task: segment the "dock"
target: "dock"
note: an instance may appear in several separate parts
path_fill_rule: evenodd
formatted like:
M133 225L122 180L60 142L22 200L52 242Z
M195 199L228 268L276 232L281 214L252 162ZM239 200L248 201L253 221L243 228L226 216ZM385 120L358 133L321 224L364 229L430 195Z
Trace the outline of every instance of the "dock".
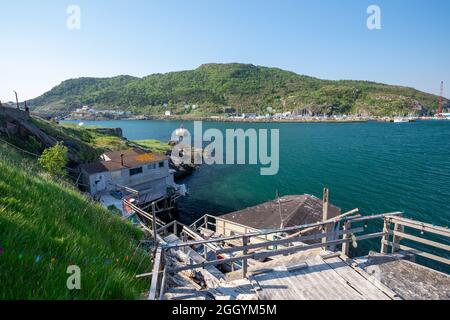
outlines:
M241 234L225 235L223 218L206 215L190 226L174 221L166 225L158 220L155 225L145 227L154 240L154 259L153 272L137 276L151 278L151 286L147 294L148 300L388 300L429 299L442 300L450 299L450 277L448 272L441 272L416 263L416 257L432 260L448 268L450 247L448 243L450 231L446 228L420 222L405 218L401 212L395 212L362 216L357 209L350 211L319 222L280 228L262 230L248 229ZM372 251L362 257L350 257L351 247L356 247L360 242L376 238L381 239L379 252ZM384 225L380 231L369 233L368 224ZM150 218L153 213L144 213ZM424 245L430 250L423 250Z

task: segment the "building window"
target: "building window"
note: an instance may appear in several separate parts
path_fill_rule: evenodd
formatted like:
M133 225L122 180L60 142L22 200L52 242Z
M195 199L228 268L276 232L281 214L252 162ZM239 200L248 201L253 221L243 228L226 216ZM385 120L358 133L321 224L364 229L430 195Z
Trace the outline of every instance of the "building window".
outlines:
M164 162L160 162L159 164L159 168L163 168L164 166Z
M134 168L129 170L130 176L132 176L143 173L143 168L141 167L137 168Z
M149 166L148 164L148 169L151 170L156 169L156 164L150 164Z

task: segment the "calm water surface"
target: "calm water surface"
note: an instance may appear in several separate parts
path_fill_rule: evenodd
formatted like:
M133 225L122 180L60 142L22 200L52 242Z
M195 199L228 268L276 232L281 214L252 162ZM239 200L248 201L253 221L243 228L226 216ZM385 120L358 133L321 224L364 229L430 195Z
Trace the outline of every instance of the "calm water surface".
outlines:
M227 128L264 128L280 130L280 170L277 176L260 176L260 166L240 165L224 166L226 165L203 166L185 181L192 194L179 202L180 220L189 223L207 213L218 215L240 209L274 199L277 189L281 195L309 193L321 197L323 186L330 188L330 201L344 210L359 208L364 215L396 211L402 211L411 218L448 227L450 219L450 121L419 122L398 124L388 123L317 123L305 124L297 123L271 124L245 123L203 123L204 130L213 127L223 130ZM130 139L152 139L169 140L171 132L182 125L191 131L194 124L190 122L146 121L88 121L84 124L123 128L124 136Z

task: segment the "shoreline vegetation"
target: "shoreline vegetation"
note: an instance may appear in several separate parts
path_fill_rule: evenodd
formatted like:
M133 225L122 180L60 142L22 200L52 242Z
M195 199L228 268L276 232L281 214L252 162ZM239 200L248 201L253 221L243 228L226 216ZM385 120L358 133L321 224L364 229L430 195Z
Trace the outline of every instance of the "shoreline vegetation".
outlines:
M79 117L64 117L63 121L116 121L114 120L133 121L155 120L164 121L196 121L215 122L258 123L362 123L375 121L376 122L395 122L395 120L399 119L411 122L419 120L425 121L430 120L448 120L448 117L442 117L442 118L426 116L418 117L410 116L412 117L354 117L350 116L346 117L304 117L282 118L268 118L262 117L250 118L234 117L212 116L185 116L181 115L167 116L152 115L150 116L142 116L118 118L113 119L102 117L91 117L87 118Z
M100 114L110 117L129 115L157 115L205 117L248 114L275 115L289 112L297 116L325 116L348 115L363 117L405 116L434 115L438 107L438 96L420 91L412 88L365 81L344 80L336 81L319 79L276 68L237 63L221 64L212 63L203 65L193 70L150 75L142 78L127 76L119 76L111 78L81 78L67 80L39 97L27 102L32 112L53 116L66 116L86 106L88 110L94 109ZM444 97L443 104L444 109L450 108L450 101Z

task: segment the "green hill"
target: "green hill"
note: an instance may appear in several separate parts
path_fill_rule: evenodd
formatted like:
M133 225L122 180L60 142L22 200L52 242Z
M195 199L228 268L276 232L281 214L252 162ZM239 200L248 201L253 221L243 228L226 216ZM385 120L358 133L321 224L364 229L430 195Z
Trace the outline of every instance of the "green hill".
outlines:
M414 89L363 81L331 81L314 78L279 69L243 64L205 64L194 70L151 75L141 78L122 76L107 79L85 78L68 80L41 96L29 102L36 112L51 114L63 114L83 105L90 105L99 109L117 109L131 111L140 114L162 114L167 108L177 114L208 115L222 113L224 106L234 107L241 112L266 112L268 106L278 111L293 111L328 114L358 114L385 115L433 112L437 107L438 97Z
M143 236L140 230L123 221L78 192L67 182L54 180L38 167L35 159L28 158L0 142L0 300L5 299L136 299L149 288L148 280L136 280L134 276L138 273L148 272L151 268L150 257L142 250L136 249ZM81 269L81 290L69 291L66 286L68 265L78 265Z

